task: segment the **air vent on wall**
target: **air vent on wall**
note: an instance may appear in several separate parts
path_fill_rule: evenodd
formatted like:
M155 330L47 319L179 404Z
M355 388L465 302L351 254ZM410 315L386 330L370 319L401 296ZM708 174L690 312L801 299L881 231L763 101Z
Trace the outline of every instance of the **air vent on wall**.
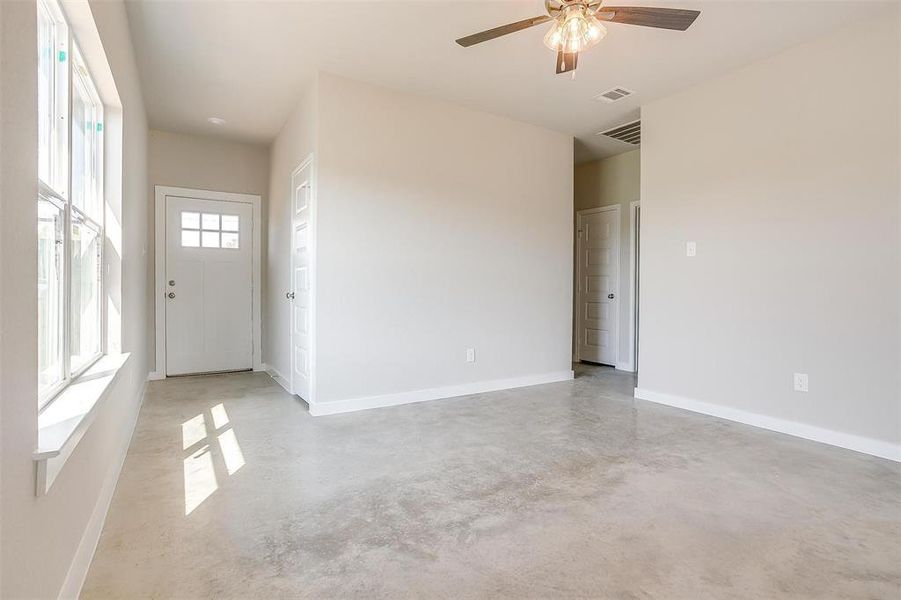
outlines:
M640 138L641 134L640 119L632 122L604 131L598 133L597 135L601 135L634 145L640 145Z
M594 97L595 100L603 101L609 103L615 102L635 93L633 91L622 87L616 87L601 93Z

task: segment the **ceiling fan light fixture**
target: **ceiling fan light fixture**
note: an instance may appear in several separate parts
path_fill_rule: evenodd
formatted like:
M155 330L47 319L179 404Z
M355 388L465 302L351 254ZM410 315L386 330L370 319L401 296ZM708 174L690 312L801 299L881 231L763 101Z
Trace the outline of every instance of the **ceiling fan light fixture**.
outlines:
M499 26L457 39L456 43L465 48L550 22L552 26L544 37L543 43L557 54L556 74L574 72L577 67L579 53L597 44L606 36L607 30L601 21L680 31L686 31L700 15L700 11L693 10L639 6L605 6L602 0L544 0L546 14Z
M557 52L564 52L569 53L580 52L597 44L606 36L607 28L581 5L573 5L564 10L554 21L553 25L544 38L544 44L549 48Z

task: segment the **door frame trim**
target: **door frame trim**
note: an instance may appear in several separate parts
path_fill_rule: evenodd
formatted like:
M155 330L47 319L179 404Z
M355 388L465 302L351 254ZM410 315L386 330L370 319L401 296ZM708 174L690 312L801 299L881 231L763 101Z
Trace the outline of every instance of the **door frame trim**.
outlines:
M167 186L156 185L154 195L155 234L154 240L155 280L154 290L155 306L155 366L148 378L152 380L166 379L166 315L165 306L166 256L166 200L168 196L207 200L242 203L253 205L252 254L252 342L253 371L264 371L262 362L261 277L262 260L261 255L262 219L261 196L257 195Z
M581 305L582 283L582 263L579 246L581 240L579 233L582 227L582 220L587 215L604 212L616 211L617 215L617 228L616 232L617 242L617 248L615 252L616 262L617 283L614 293L618 301L620 296L621 262L621 207L619 203L576 211L575 235L576 259L576 309L575 354L576 363L581 361L580 348L580 337L582 330L582 314ZM615 354L616 360L612 366L619 364L620 352L620 325L619 304L617 304L614 321L615 337Z
M628 360L616 367L619 369L632 372L637 372L638 360L638 334L640 287L639 283L640 273L639 267L640 253L640 228L639 216L640 200L630 201L630 226L629 279L630 298L628 331L629 341L629 351Z

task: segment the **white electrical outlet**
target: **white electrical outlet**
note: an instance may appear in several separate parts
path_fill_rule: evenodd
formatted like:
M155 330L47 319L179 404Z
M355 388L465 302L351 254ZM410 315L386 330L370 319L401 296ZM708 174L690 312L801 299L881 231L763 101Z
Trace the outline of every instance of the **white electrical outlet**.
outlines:
M474 348L470 348L466 350L466 362L475 362L475 352Z
M801 392L808 392L808 375L804 373L794 373L793 378L793 383L794 391Z
M697 250L696 246L696 242L691 241L686 243L686 256L691 257L696 256Z

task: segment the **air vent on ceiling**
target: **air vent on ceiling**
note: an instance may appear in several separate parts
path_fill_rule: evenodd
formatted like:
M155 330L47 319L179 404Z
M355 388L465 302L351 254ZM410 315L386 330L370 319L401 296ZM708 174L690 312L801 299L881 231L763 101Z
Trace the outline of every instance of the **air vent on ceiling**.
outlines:
M630 95L634 94L634 91L621 87L616 87L599 94L593 99L610 103L615 102Z
M632 122L604 131L598 133L597 135L601 135L634 145L640 145L640 138L641 134L640 119Z

